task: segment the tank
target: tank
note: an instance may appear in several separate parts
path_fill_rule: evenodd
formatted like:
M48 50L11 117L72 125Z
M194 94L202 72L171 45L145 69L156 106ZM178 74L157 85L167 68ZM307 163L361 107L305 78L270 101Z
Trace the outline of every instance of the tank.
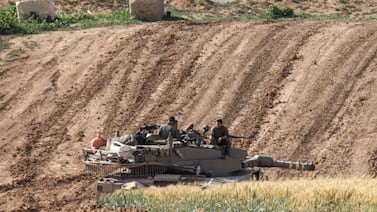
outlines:
M209 183L220 182L231 182L254 179L259 180L262 176L261 168L266 167L276 167L306 170L310 171L316 169L313 163L292 162L288 161L274 160L271 156L261 155L257 155L249 157L246 150L239 148L231 147L230 152L230 156L226 158L222 157L223 146L211 145L205 135L209 127L203 126L203 133L189 128L183 132L180 140L169 137L163 140L156 132L158 125L149 125L140 127L140 131L134 134L120 136L119 131L116 131L114 137L107 139L107 143L105 149L94 150L89 147L83 148L83 161L85 164L87 173L94 173L100 176L97 185L97 194L106 193L110 193L118 189L134 188L155 185L161 185L190 182L198 182L201 186L205 186Z

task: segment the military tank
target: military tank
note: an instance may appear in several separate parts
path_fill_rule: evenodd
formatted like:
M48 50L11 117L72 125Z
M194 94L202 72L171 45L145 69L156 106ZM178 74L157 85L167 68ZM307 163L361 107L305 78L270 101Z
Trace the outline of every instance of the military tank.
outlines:
M135 134L120 136L119 131L116 131L114 137L107 139L107 144L104 149L94 150L89 147L83 148L83 161L86 166L86 172L98 174L100 177L97 184L97 194L106 193L110 193L118 189L129 187L131 182L133 182L133 187L155 185L161 185L190 182L198 182L202 185L208 185L208 183L221 182L231 182L254 179L259 180L263 175L260 167L276 167L305 170L314 170L316 166L312 163L306 163L275 160L270 156L262 155L256 155L252 157L248 157L247 151L240 148L231 147L230 152L230 156L226 158L222 157L223 146L209 144L209 140L205 136L205 132L208 131L208 127L203 127L203 132L193 130L192 127L182 133L182 139L174 139L169 136L168 139L162 139L156 132L158 125L148 125L140 127L140 131Z

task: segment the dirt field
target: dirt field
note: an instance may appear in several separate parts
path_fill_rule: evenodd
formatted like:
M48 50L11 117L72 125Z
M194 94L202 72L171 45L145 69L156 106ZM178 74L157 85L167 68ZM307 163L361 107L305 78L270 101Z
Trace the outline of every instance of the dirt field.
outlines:
M95 205L94 183L96 178L84 175L84 167L80 160L81 148L88 145L96 129L103 129L105 137L111 137L114 129L120 129L123 133L132 132L143 124L163 124L169 115L176 115L182 128L192 122L199 128L206 123L212 124L217 118L223 118L233 135L253 136L251 144L246 141L240 142L243 147L249 149L249 154L268 154L278 159L314 162L317 168L316 172L306 172L274 170L269 173L275 177L299 177L368 175L377 176L377 101L376 86L377 22L293 21L249 21L208 24L188 24L183 22L156 24L107 29L103 28L69 32L54 32L35 35L8 37L12 43L11 48L0 52L0 153L0 210L62 210L93 209Z
M210 0L165 0L164 3L167 10L175 9L184 10L192 10L204 12L214 12L231 15L240 14L259 14L264 12L268 9L269 5L276 5L282 7L288 6L294 10L295 14L309 13L312 14L340 14L355 17L375 16L377 12L377 4L376 0L329 0L317 1L295 0L235 0L227 4L217 4ZM86 11L90 10L91 12L108 11L120 9L128 7L128 0L104 0L100 1L96 0L55 0L56 12ZM0 0L0 7L15 3L18 0Z

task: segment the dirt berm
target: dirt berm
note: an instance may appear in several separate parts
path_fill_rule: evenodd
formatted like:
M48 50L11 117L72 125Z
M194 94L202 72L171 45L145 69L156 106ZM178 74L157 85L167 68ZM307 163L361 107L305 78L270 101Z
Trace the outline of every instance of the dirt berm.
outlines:
M115 129L119 129L124 133L136 131L142 124L163 124L169 115L176 115L182 128L192 122L199 128L206 123L212 124L218 118L223 118L233 135L252 136L251 145L245 140L238 143L249 150L249 154L268 154L277 159L310 162L314 162L317 168L315 172L284 171L276 170L270 173L277 177L308 177L345 175L349 176L376 175L377 167L377 67L377 41L377 22L299 21L250 21L246 22L226 22L210 24L190 24L183 22L141 25L121 28L102 28L68 32L54 32L35 35L8 37L12 43L11 48L0 52L0 180L0 211L41 209L48 211L86 209L93 209L95 204L94 182L96 178L84 175L84 167L80 160L81 148L88 145L96 129L103 129L105 137L110 137Z

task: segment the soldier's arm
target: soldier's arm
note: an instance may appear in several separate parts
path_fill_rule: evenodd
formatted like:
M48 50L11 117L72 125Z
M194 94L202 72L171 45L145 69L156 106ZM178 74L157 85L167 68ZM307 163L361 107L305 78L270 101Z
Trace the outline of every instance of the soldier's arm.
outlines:
M226 131L225 135L228 137L229 137L229 132L227 128L226 129L225 127Z
M225 139L229 138L229 133L227 128L225 126L224 129L224 136L223 134L222 138Z
M181 134L179 130L180 129L175 128L175 134L177 139L181 140Z

